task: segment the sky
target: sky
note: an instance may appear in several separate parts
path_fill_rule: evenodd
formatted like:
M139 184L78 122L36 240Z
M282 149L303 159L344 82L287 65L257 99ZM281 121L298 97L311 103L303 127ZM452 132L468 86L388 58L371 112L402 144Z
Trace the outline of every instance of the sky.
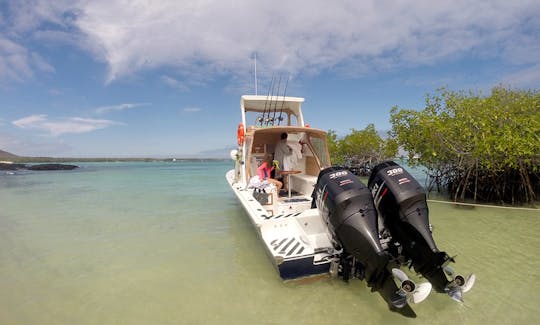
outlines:
M495 85L523 89L540 89L540 1L476 0L431 1L341 0L279 1L239 0L181 0L0 0L0 150L26 156L75 157L182 157L211 156L235 146L237 125L240 121L239 96L246 94L267 94L273 77L283 77L279 93L293 96L306 98L303 108L305 119L311 126L345 135L352 129L362 129L371 123L380 131L390 130L390 108L422 109L427 94L435 94L441 86L451 90L470 90L487 94Z

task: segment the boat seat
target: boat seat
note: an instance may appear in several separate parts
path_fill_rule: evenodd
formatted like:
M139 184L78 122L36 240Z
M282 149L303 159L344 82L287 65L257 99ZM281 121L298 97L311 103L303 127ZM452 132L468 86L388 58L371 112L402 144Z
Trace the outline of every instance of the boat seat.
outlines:
M254 188L253 191L253 196L261 205L268 206L268 205L272 207L267 208L268 211L268 209L272 211L274 210L273 206L278 202L276 200L278 196L276 187L272 185L269 185L263 188Z
M314 187L317 181L317 176L302 174L292 174L291 176L290 174L292 185L292 189L296 191L297 192L302 193L309 196L311 195L314 189Z

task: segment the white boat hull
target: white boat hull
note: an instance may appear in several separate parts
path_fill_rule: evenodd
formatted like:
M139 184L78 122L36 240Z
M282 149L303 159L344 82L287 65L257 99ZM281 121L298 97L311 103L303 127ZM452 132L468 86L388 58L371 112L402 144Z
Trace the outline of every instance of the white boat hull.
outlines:
M282 279L288 280L329 273L331 264L337 255L331 242L327 227L316 209L311 209L311 199L304 196L297 196L293 198L271 198L278 201L271 205L277 211L268 211L269 206L263 206L253 196L253 189L248 189L245 183L234 183L234 169L226 173L226 179L242 205L263 243L268 254Z

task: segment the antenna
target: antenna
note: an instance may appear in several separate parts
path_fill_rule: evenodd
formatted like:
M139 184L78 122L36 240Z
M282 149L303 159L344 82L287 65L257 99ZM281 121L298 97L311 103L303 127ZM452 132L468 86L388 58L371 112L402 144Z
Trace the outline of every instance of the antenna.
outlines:
M258 91L257 86L258 86L257 75L257 52L255 52L254 55L254 72L255 90L255 95L258 95Z

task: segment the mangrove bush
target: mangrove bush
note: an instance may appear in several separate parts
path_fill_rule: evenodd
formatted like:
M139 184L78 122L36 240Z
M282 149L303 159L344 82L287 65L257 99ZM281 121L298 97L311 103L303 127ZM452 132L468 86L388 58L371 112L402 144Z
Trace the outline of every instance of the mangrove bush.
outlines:
M430 174L433 186L447 190L454 200L463 200L470 197L475 201L518 203L534 203L540 194L540 95L538 91L526 90L514 90L496 86L487 97L471 92L458 92L442 89L435 94L426 96L425 108L420 111L395 107L391 110L392 136L404 150L408 153L411 163L425 166Z
M377 163L395 157L398 151L398 145L393 139L389 138L383 139L376 130L374 124L369 124L365 129L361 130L351 129L351 132L343 137L339 138L334 130L330 130L327 134L327 140L332 161L335 164L356 167L368 168Z

